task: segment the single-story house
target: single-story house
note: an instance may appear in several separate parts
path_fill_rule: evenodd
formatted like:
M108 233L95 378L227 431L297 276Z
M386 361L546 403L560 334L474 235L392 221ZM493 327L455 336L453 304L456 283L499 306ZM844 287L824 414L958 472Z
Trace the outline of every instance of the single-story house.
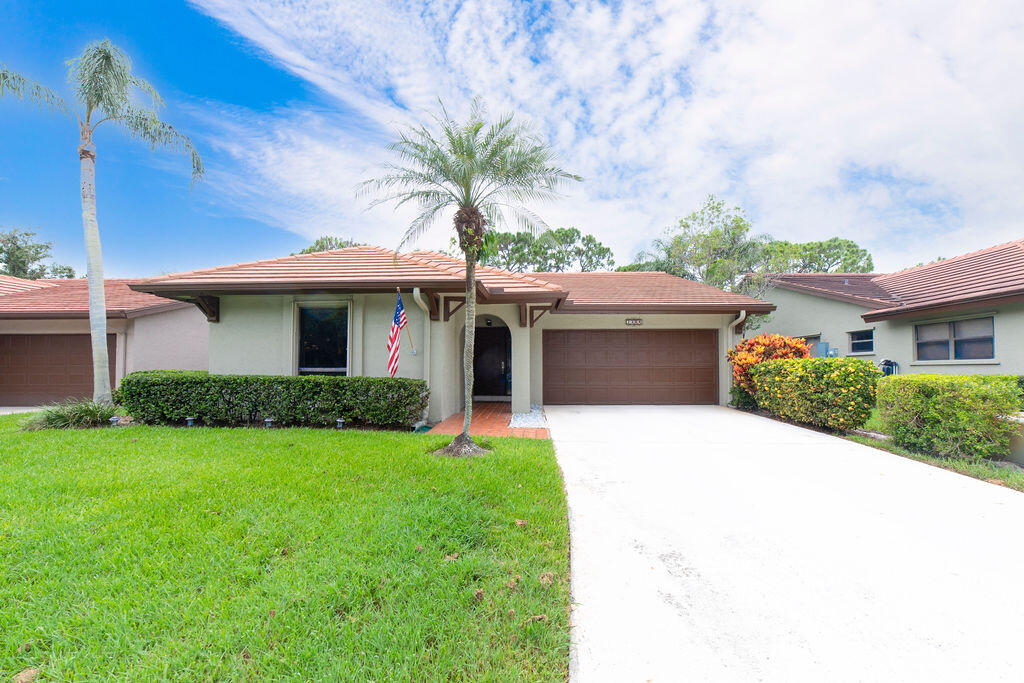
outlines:
M0 406L33 406L66 399L92 396L93 387L87 280L83 279L55 279L27 280L0 275ZM139 280L109 279L105 281L109 357L112 387L128 372L150 369L206 369L208 365L208 324L205 317L192 306L132 290L128 287Z
M516 274L489 267L478 267L474 397L510 401L512 412L528 412L532 404L714 404L727 402L730 377L724 354L748 314L770 312L772 304L660 273L544 273ZM155 277L130 285L134 290L194 304L209 319L209 368L212 373L245 374L387 376L386 342L395 311L397 289L402 292L415 355L403 331L398 376L425 379L431 391L428 419L436 422L460 411L463 403L464 261L443 254L424 251L402 254L378 247L355 247Z
M897 362L899 372L932 372L958 374L1024 374L1024 240L1017 240L983 250L888 274L806 273L780 276L769 296L779 309L756 332L772 332L809 339L817 352L865 358L877 362L885 360Z

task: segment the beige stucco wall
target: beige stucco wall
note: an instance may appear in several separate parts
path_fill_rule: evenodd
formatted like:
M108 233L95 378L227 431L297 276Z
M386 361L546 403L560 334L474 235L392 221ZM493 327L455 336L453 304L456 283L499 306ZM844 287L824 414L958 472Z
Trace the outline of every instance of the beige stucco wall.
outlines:
M127 345L125 362L127 372L167 369L184 370L207 370L209 366L209 325L204 314L194 306L182 308L132 319L128 328Z
M875 363L884 359L895 360L903 373L994 374L1024 374L1024 345L1019 342L1024 334L1024 304L1010 304L993 307L980 307L953 314L924 315L913 318L865 323L860 316L870 309L852 304L787 290L775 289L766 297L778 306L770 321L751 334L770 332L794 336L821 335L821 339L840 349L840 355L862 357ZM988 360L919 362L915 360L914 324L988 316L994 319L995 360ZM875 351L870 354L851 354L849 344L849 331L875 329Z
M324 295L308 297L274 295L228 296L221 297L221 321L210 326L210 372L232 374L297 374L297 310L302 303L346 302L350 307L350 348L349 369L350 375L383 376L387 374L386 341L394 310L394 294L358 294L347 296ZM647 329L719 329L720 359L720 401L728 402L729 370L724 358L726 348L736 340L729 337L728 327L733 315L593 315L545 314L533 328L519 326L518 305L477 305L477 316L492 315L508 325L512 342L512 411L528 412L531 403L541 404L543 383L541 346L543 329L624 329L626 317L641 317ZM398 376L427 379L432 391L428 417L433 422L462 410L464 378L462 359L464 339L465 307L456 312L449 321L431 321L417 305L412 292L402 292L416 353L412 354L404 331Z

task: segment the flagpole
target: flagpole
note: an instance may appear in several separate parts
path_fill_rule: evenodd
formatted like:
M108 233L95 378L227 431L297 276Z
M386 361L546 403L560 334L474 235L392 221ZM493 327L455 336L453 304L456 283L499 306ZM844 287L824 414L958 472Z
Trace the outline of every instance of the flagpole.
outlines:
M405 327L410 344L411 349L414 356L416 352L408 325ZM400 288L396 286L396 291L400 296Z

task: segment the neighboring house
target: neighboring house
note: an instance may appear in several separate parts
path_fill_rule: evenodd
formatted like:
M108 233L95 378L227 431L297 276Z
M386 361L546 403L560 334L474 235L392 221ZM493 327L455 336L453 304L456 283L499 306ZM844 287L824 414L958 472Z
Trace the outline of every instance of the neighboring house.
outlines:
M513 412L528 412L531 404L726 403L731 377L723 356L745 314L773 311L771 304L660 273L517 274L483 266L477 268L475 398L510 401ZM464 261L433 252L400 254L378 247L354 247L152 278L132 285L132 289L196 304L210 322L210 372L234 374L323 374L365 376L386 376L386 341L396 305L396 287L401 289L417 354L413 355L403 332L399 376L425 379L431 390L429 420L440 420L461 410L463 399Z
M822 352L826 346L842 356L862 357L877 362L885 360L897 361L900 372L933 372L959 374L1024 374L1024 244L1022 239L975 252L889 274L786 274L777 281L769 297L779 308L758 332L772 332L806 338Z
M91 349L89 330L87 281L83 279L59 280L27 280L0 275L0 406L32 406L69 398L90 397L93 391ZM150 369L208 369L208 325L204 316L192 306L132 290L128 287L139 280L110 279L105 281L108 339L111 379L114 384L130 371Z

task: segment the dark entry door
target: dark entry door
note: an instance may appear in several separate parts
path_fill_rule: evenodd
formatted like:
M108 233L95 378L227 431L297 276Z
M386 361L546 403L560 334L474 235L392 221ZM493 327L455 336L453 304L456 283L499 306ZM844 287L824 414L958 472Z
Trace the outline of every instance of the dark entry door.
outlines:
M510 393L511 349L510 333L507 327L477 327L475 331L474 376L474 395L485 396L508 396Z

